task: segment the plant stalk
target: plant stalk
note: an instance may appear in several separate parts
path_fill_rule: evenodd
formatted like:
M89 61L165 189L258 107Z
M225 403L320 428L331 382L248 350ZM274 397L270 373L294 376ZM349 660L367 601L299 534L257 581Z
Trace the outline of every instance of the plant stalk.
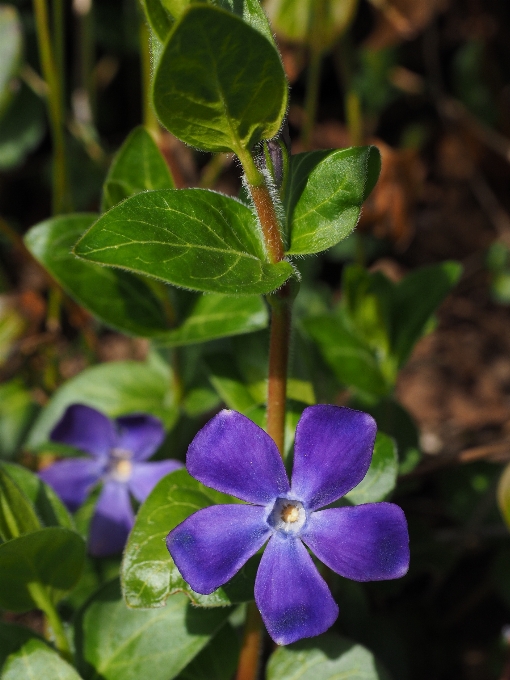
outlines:
M57 610L51 599L47 588L37 581L28 585L30 594L38 608L44 612L54 637L54 642L57 649L66 660L72 662L72 651L67 637L65 631L63 623Z
M246 620L242 644L236 676L236 680L255 680L258 675L262 638L262 622L260 614L254 601L247 604Z
M150 92L151 90L151 61L150 38L149 29L143 20L140 25L140 39L142 82L142 100L143 120L144 124L153 136L157 143L160 135L160 126L151 104Z
M40 60L44 79L48 88L47 99L47 105L53 143L53 214L59 214L71 209L67 177L67 171L64 130L64 119L62 87L50 35L47 0L33 0L34 11L36 23ZM63 19L55 17L57 30L63 30ZM59 53L59 59L63 39L58 38L56 42ZM56 10L63 10L63 4L57 3Z

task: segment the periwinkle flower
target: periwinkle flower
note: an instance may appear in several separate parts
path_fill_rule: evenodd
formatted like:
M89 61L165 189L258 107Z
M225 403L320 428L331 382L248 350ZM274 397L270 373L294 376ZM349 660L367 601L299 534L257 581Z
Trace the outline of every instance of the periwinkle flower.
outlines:
M264 431L243 415L225 410L216 415L196 436L188 449L186 465L189 473L203 484L243 500L248 504L217 505L202 509L190 516L167 535L167 547L183 578L198 593L209 594L225 583L269 540L260 562L255 583L255 599L269 634L277 644L286 644L322 633L334 623L338 614L338 607L305 546L333 571L349 579L364 581L399 578L407 572L409 563L409 543L407 525L403 512L396 504L384 502L319 510L336 501L361 482L370 465L376 431L375 421L367 414L347 408L318 404L305 409L296 429L292 484L290 484L276 445Z
M51 433L50 440L72 446L90 455L84 457L64 459L39 472L41 478L52 487L72 512L82 505L94 487L99 483L103 484L91 522L89 540L89 552L95 556L105 556L121 552L134 522L134 515L130 494L140 503L144 501L157 482L164 476L183 465L179 461L169 460L145 462L156 450L164 440L164 429L160 420L148 414L134 414L111 420L97 410L84 405L70 405Z

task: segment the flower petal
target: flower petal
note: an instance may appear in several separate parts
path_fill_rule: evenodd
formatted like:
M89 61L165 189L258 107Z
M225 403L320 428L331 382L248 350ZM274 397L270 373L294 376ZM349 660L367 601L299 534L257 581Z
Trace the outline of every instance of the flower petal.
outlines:
M113 423L105 415L90 407L80 404L75 404L68 407L61 419L51 432L50 440L69 445L95 456L106 456L115 442L115 432Z
M189 473L205 485L252 503L266 504L289 492L288 478L280 455L274 442L267 433L245 416L235 411L223 410L208 422L197 434L188 448L186 464Z
M134 515L126 483L108 481L104 486L100 494L91 523L89 538L89 551L92 556L101 557L112 555L121 552L125 545L130 531L134 524Z
M135 414L118 418L114 421L118 428L116 447L131 452L133 456L133 460L145 460L151 456L163 442L165 435L163 424L159 419L151 415L145 414Z
M87 457L88 458L74 458L62 460L55 463L39 473L40 478L51 487L70 510L74 511L84 502L94 485L99 481L104 470L104 464L96 459Z
M147 497L154 487L163 477L177 469L182 468L183 464L179 461L175 460L165 460L143 463L135 463L133 466L132 476L128 482L129 489L133 495L140 503L144 502Z
M327 630L334 622L338 615L338 607L332 596L326 583L317 570L310 556L301 541L294 537L283 537L277 533L271 539L262 557L255 583L255 599L267 629L272 638L277 644L286 645L303 638L316 636Z
M409 540L407 524L402 508L394 504L382 502L349 507L335 508L312 513L305 530L301 536L303 540L322 562L340 575L353 580L360 581L382 580L400 578L407 572L409 565Z
M268 538L271 532L264 519L266 511L264 507L244 505L226 505L217 505L202 509L190 516L168 534L166 543L169 551L182 576L192 589L201 594L209 594L232 578L251 556L255 554Z
M373 418L368 414L347 408L328 405L306 407L296 428L294 463L292 478L292 495L305 502L310 510L320 508L336 500L347 493L362 481L370 465L377 427Z

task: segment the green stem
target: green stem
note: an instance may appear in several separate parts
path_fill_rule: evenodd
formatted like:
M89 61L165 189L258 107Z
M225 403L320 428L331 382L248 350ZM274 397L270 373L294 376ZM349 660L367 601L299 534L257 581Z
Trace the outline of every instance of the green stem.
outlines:
M68 187L65 148L62 91L50 36L48 17L48 11L46 0L33 0L38 40L40 60L44 79L48 87L47 102L48 112L53 141L53 213L58 214L71 209ZM57 21L58 25L62 27L64 21Z
M72 661L72 651L67 637L65 631L63 623L55 606L52 601L47 588L39 582L30 583L28 587L31 596L38 608L43 611L51 628L54 638L54 642L57 649L66 660Z
M250 602L247 607L245 627L236 676L236 680L253 680L257 679L261 653L262 633L262 622L260 614L254 602Z
M307 77L305 105L305 118L303 126L301 130L301 144L306 151L310 148L312 132L315 122L318 103L319 93L322 58L322 51L319 47L312 46L310 50L310 61L308 66Z
M142 77L142 98L143 120L144 124L148 129L157 141L160 134L160 126L151 104L150 92L151 90L151 61L150 38L149 29L143 20L140 27L140 43L141 55Z

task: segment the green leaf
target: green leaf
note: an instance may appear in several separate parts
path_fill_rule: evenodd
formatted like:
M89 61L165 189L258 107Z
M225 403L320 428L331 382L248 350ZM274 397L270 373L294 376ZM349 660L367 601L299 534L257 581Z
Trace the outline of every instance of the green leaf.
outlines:
M167 164L159 149L148 130L141 125L132 131L117 153L112 163L103 187L102 211L106 211L118 203L127 198L143 191L172 188L176 187Z
M363 395L383 396L388 393L391 388L381 371L377 357L375 352L349 330L339 314L330 314L310 318L303 321L304 326L310 335L317 344L323 358L333 371L340 382L346 386L354 389Z
M244 22L250 25L257 30L269 40L274 45L273 33L265 12L261 6L260 0L214 0L212 4L231 12L242 18Z
M392 438L378 431L376 438L372 460L368 471L362 482L345 496L347 500L355 505L361 504L378 502L386 499L396 486L398 471L398 459L396 447Z
M267 669L267 680L337 680L341 678L347 680L387 680L388 676L368 649L345 638L332 634L325 634L310 640L304 640L288 646L278 648L270 657Z
M161 419L169 430L174 425L178 414L171 385L171 369L161 361L153 360L150 356L150 360L144 362L130 361L121 361L102 364L87 369L68 381L56 391L36 421L30 433L27 443L28 448L36 448L49 441L50 432L70 404L79 403L98 409L110 417L115 417L131 413L149 413Z
M28 499L8 473L5 464L0 464L0 539L3 541L8 541L16 538L22 535L41 529L41 525L33 507Z
M85 542L77 533L61 527L48 527L8 541L0 545L0 607L13 611L27 611L38 605L30 593L31 584L39 584L47 588L50 592L52 599L56 601L75 585L80 576L85 556Z
M42 101L26 84L22 83L20 90L9 103L7 108L0 119L0 170L8 170L17 166L22 163L27 155L38 146L45 132L44 105Z
M16 652L9 657L5 665L2 675L2 680L35 680L33 678L57 680L80 680L80 677L74 668L62 659L60 655L41 640L32 639L27 642Z
M14 90L12 80L16 74L19 68L21 57L23 44L22 35L22 26L16 8L11 5L0 5L0 116L10 99Z
M506 524L510 527L510 463L504 469L499 480L497 490L497 502L502 516Z
M183 15L170 34L156 71L153 91L154 105L160 121L178 138L195 147L211 152L232 151L240 156L261 140L275 136L279 130L286 112L288 92L286 79L278 53L272 43L257 30L236 16L219 8L202 4L193 4Z
M78 668L86 679L100 678L104 680L139 680L144 677L153 680L172 680L197 654L224 623L232 611L228 608L205 610L192 607L185 595L179 594L172 597L166 607L156 610L130 610L122 600L118 581L113 581L100 590L88 603L78 619L76 627L76 645L78 652Z
M32 630L22 626L0 622L0 673L8 656L16 652L27 642L32 639L40 639L38 635Z
M393 320L392 351L398 359L400 367L406 362L416 342L423 334L431 316L458 281L462 273L462 267L458 262L446 261L439 264L423 267L406 276L396 287L393 306Z
M3 467L33 505L36 513L44 526L60 526L70 529L74 529L74 523L72 518L66 508L52 488L43 482L38 475L33 473L23 466L12 463L4 463L0 465L0 471Z
M199 291L233 294L256 294L267 293L281 286L293 273L292 265L284 261L274 264L268 263L254 213L245 205L234 199L215 192L199 189L163 190L139 194L114 207L97 221L75 246L75 254L87 260L118 267L157 278L168 283Z
M0 385L0 457L10 458L17 452L37 411L37 407L30 392L25 386L22 381L16 378L6 382Z
M140 509L124 553L121 575L124 596L128 606L135 608L155 608L164 606L169 596L180 591L184 592L194 604L204 607L220 607L253 599L253 586L257 564L257 560L251 560L230 582L209 595L196 594L183 579L172 560L165 545L166 534L194 512L217 503L240 503L237 499L225 495L203 486L182 469L168 475L158 483Z
M172 15L167 10L164 6L162 0L141 0L145 15L152 29L159 40L160 41L164 41L171 29L174 22Z
M355 227L359 218L362 203L366 199L376 182L380 169L380 154L375 146L356 147L330 152L314 152L291 157L291 177L287 203L290 238L289 254L308 254L320 252L336 244L347 236Z
M267 308L263 300L258 296L250 296L236 297L219 294L205 294L198 297L196 302L176 329L167 331L164 335L156 336L157 343L167 346L178 346L203 342L223 337L248 333L267 327L268 321L268 315Z
M130 273L103 267L77 258L70 252L76 242L98 217L93 214L75 214L51 218L33 227L25 237L25 243L32 254L50 273L75 300L106 324L131 335L150 337L156 334L165 332L168 328L163 306L146 282Z
M211 383L227 407L245 414L256 408L260 404L252 395L247 387L242 381L233 361L232 356L227 353L216 353L208 355L204 358L208 371L208 376Z
M230 624L226 623L204 648L178 676L176 680L231 680L236 670L239 656L239 643L237 633Z
M267 0L264 5L275 31L290 42L308 45L318 43L323 50L328 50L347 28L357 7L357 0L323 0L319 3L315 0Z

